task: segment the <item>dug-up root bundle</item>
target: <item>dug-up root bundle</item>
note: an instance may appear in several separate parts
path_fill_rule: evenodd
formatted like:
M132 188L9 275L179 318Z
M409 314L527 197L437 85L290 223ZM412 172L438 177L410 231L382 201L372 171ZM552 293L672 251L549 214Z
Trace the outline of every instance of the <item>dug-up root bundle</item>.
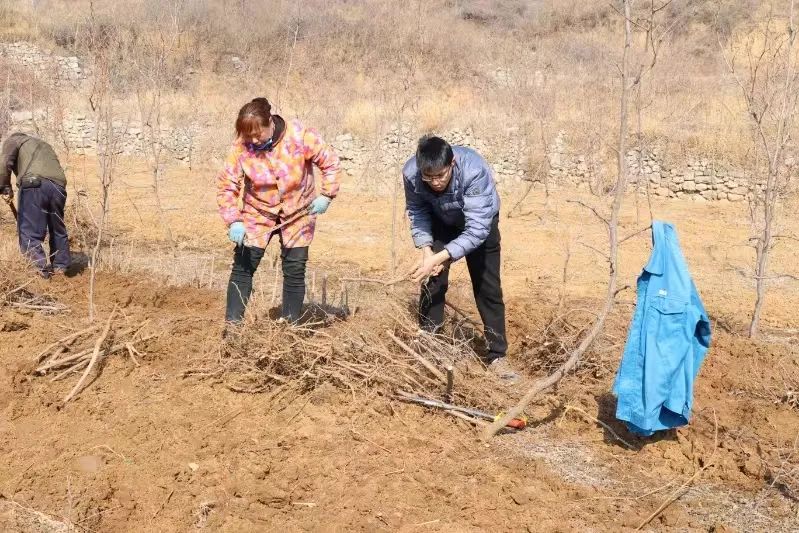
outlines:
M379 311L361 314L344 321L336 321L323 327L315 326L296 326L269 321L246 324L223 342L214 352L206 354L201 366L187 371L186 375L215 380L238 392L259 393L281 386L294 387L300 392L309 392L327 382L343 390L378 393L388 398L395 398L398 392L445 399L471 406L494 409L505 403L495 377L487 372L472 348L470 339L420 332L405 307L397 303L384 302ZM448 368L454 377L448 388Z
M80 377L64 399L65 403L71 400L89 384L89 378L94 374L94 380L98 377L108 358L115 354L126 354L136 366L140 365L136 357L142 355L137 347L160 334L148 330L149 320L133 325L115 323L116 307L103 322L98 322L86 328L71 334L49 345L36 356L34 374L41 376L52 376L51 381L55 382L79 375Z

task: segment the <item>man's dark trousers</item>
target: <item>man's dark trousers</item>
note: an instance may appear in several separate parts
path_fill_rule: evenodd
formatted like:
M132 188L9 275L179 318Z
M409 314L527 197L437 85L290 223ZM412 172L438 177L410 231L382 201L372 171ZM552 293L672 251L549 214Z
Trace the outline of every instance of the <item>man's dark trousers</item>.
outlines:
M492 221L489 235L484 243L465 257L472 283L476 304L484 326L484 332L488 347L487 362L505 355L507 348L505 321L505 308L501 286L500 273L500 235L498 225L498 215ZM449 268L447 267L437 276L433 276L422 288L420 299L420 324L423 329L434 332L443 324L445 301L445 297L448 287ZM456 238L464 229L447 225L434 216L432 226L433 241L433 252L440 252L447 243Z
M47 257L42 246L45 236L49 234L51 268L66 270L71 262L67 231L64 220L64 214L67 192L64 187L50 180L42 178L40 186L29 188L19 188L18 213L18 229L20 250L31 258L42 273L49 270Z

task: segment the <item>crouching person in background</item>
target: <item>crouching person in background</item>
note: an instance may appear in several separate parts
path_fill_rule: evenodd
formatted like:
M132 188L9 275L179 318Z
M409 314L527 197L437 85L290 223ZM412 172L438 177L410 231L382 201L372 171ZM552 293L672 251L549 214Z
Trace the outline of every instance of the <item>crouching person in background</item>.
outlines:
M235 125L237 137L217 178L217 201L220 213L228 228L229 239L235 244L234 259L227 292L226 323L235 324L241 321L251 294L253 277L272 237L276 234L280 240L283 278L281 318L293 324L299 320L305 295L305 275L309 247L313 239L316 217L324 213L340 188L339 158L314 129L308 128L297 120L289 121L271 113L271 104L264 98L255 98L240 109ZM317 196L313 170L314 166L321 169L320 192Z
M64 274L70 266L71 258L64 214L67 194L65 173L51 145L41 139L22 133L13 133L3 142L0 154L0 193L12 207L13 193L10 180L12 172L17 177L18 199L17 225L20 249L35 265L42 276L48 279L53 274ZM44 252L43 241L49 234L49 255Z
M483 323L488 352L484 361L490 369L506 380L513 381L517 377L504 360L507 348L505 328L505 309L500 277L500 234L498 225L500 202L491 170L485 160L474 150L464 147L451 147L443 138L427 136L419 140L416 154L404 166L403 177L407 211L410 219L412 236L415 246L421 250L421 258L411 274L412 280L423 283L419 305L420 325L422 329L435 333L443 323L450 263L465 258L470 276L477 307Z

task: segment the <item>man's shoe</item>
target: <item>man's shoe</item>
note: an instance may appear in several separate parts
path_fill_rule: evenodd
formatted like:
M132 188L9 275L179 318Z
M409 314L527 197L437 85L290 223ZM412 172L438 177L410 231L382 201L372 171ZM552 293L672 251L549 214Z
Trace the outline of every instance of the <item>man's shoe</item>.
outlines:
M505 357L500 357L492 360L488 365L488 370L496 375L501 380L509 384L515 384L519 379L519 375L516 373L505 359Z

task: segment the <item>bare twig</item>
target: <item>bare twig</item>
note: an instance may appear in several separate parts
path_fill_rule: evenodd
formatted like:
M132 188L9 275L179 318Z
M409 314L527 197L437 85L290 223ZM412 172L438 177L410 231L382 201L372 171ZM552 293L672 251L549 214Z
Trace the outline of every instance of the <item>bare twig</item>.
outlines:
M379 448L389 454L393 454L393 452L387 448L377 443L365 436L354 428L354 419L350 427L350 431L357 437L362 439L367 442Z
M700 477L702 473L710 467L714 465L715 456L718 450L718 423L716 414L714 409L714 447L710 458L704 464L704 465L679 487L672 492L661 505L638 526L635 530L640 530L649 523L673 503L682 496L684 490L698 478Z
M606 320L614 304L618 274L618 226L621 204L623 200L628 178L628 170L626 158L627 147L629 93L631 88L629 66L629 55L632 44L632 30L630 20L631 0L623 0L625 17L624 30L624 48L621 67L621 82L622 92L620 98L619 131L617 149L617 178L609 219L603 218L592 206L587 206L607 226L609 245L609 274L605 301L596 321L577 347L559 369L549 376L534 383L520 401L503 416L498 418L482 432L483 439L487 439L495 435L513 419L519 417L530 402L539 394L561 380L566 374L572 370L602 331Z
M123 455L117 452L107 445L99 445L94 447L93 446L92 450L97 449L104 449L111 452L119 457L124 461L127 461L127 458Z
M426 359L417 353L394 335L394 334L387 330L387 336L391 339L401 348L418 361L428 370L445 384L447 383L447 378L442 372Z
M136 367L140 366L135 356L136 355L142 356L142 354L134 347L132 343L129 342L124 344L131 359Z
M52 359L36 368L35 372L41 374L45 374L50 370L59 368L67 364L73 363L80 360L94 352L92 347L60 359ZM152 334L136 339L136 337L144 325L148 321L144 321L140 326L128 329L121 333L114 335L118 338L133 333L130 341L116 344L106 350L106 355L110 355L125 348L127 343L140 342L149 340L158 336L158 334Z
M168 494L164 500L156 511L152 516L151 519L154 519L164 508L169 502L171 498L175 491L173 488Z
M464 311L454 304L449 301L445 301L445 306L449 307L456 313L462 317L465 321L469 323L473 326L479 328L483 326L480 323L474 319Z
M99 324L94 324L94 325L69 335L53 343L40 352L35 358L39 362L53 349L60 346L63 346L81 336L92 332L99 328Z
M584 201L568 199L566 203L573 203L581 206L591 211L597 219L607 225L611 222L604 216L600 214L596 208L583 202Z
M78 363L70 367L51 378L51 382L59 381L71 374L79 371L85 367L90 361L86 359L78 362Z
M625 445L628 449L635 450L635 446L620 437L610 426L593 416L583 409L572 405L565 405L564 416L569 411L574 411L579 413L590 420L600 425L606 430L618 441Z
M392 280L386 281L378 279L370 278L363 278L348 277L344 278L341 278L340 281L345 282L351 282L366 283L377 284L385 286L390 286L405 282L411 282L411 280L405 277L401 278L397 278Z
M102 333L97 339L91 359L86 369L80 379L73 388L68 395L64 398L63 402L66 403L72 399L81 389L89 374L99 358L102 346L110 331L112 320L118 308L115 306L108 318Z
M4 299L2 300L7 300L8 297L22 290L29 285L35 280L31 279L19 286L3 294L0 298Z
M652 226L650 225L637 231L619 240L619 244L621 244L649 230L651 230Z

